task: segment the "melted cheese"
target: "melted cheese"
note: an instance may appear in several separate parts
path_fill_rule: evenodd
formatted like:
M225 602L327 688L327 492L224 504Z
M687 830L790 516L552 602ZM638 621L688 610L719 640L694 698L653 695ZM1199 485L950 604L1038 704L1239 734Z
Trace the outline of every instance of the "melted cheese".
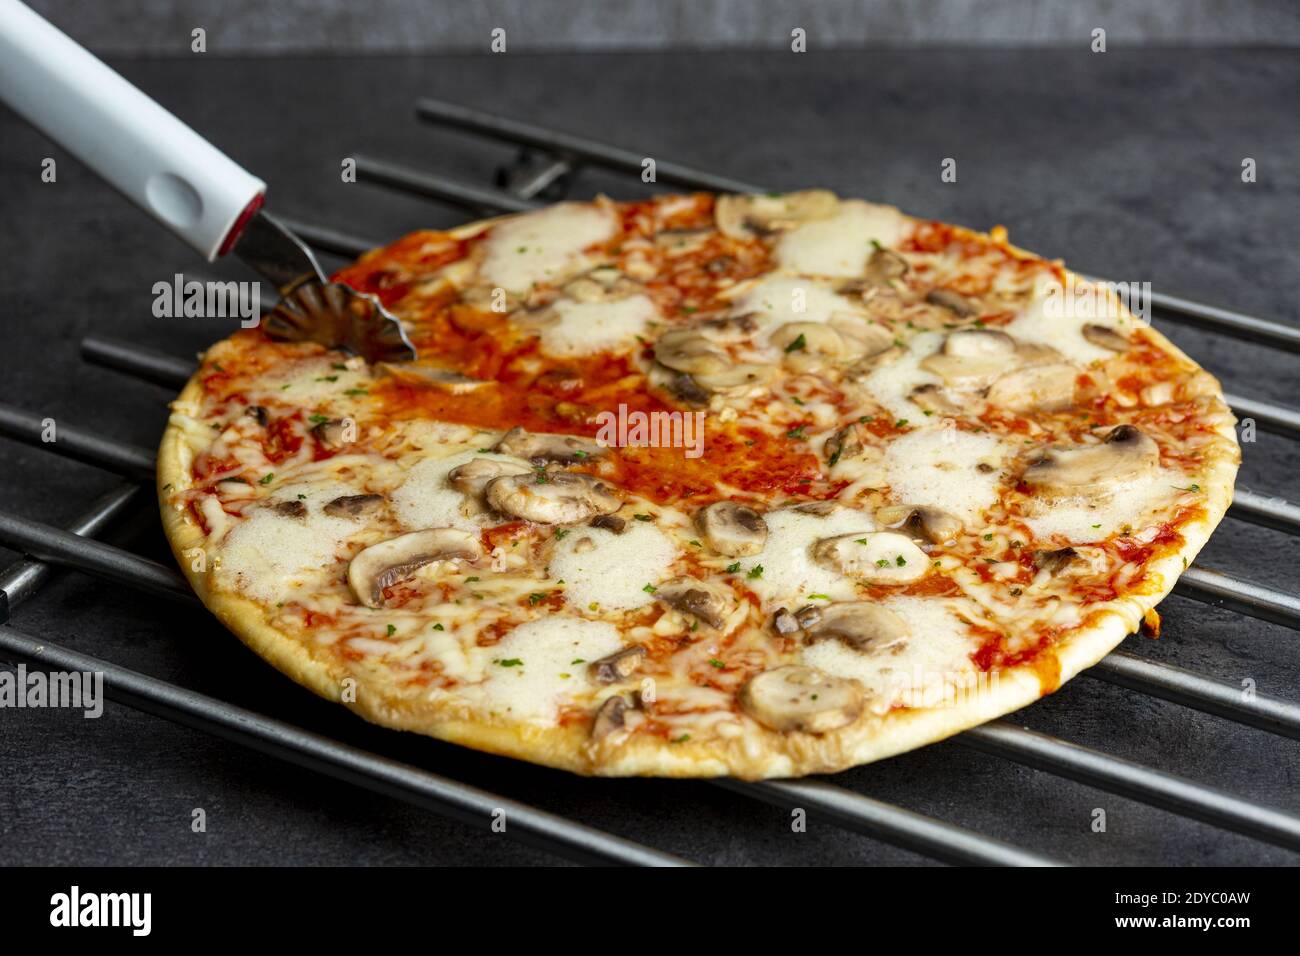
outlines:
M392 492L390 499L394 513L405 528L415 530L430 528L451 527L473 531L483 526L482 509L476 503L448 485L448 474L455 468L477 458L485 458L498 461L516 461L508 456L471 449L440 458L424 458L409 471L401 485Z
M581 303L563 298L552 307L557 321L544 327L541 336L541 349L553 355L566 357L592 354L604 351L622 352L636 345L638 337L646 335L648 324L658 316L652 299L644 295L636 295L612 302Z
M1130 316L1097 316L1095 306L1103 301L1100 295L1083 299L1086 308L1071 308L1071 297L1069 292L1061 292L1050 278L1036 283L1033 298L1016 319L1004 327L1004 331L1020 341L1050 346L1058 351L1068 360L1084 363L1112 358L1116 353L1087 341L1082 334L1083 325L1093 323L1108 325L1127 335L1137 321Z
M841 508L824 518L790 509L771 512L765 518L770 531L764 548L759 555L741 560L741 571L746 575L745 584L771 606L784 601L808 601L810 595L821 594L836 600L848 600L856 596L852 579L813 560L811 547L821 539L844 534L874 531L876 525L866 513L850 508ZM747 576L758 565L762 566L761 576L753 578Z
M828 639L806 646L802 652L803 662L837 676L857 679L872 692L868 705L875 713L883 713L896 706L935 706L958 701L963 693L978 689L973 686L976 670L969 655L979 648L979 641L971 636L967 627L953 612L950 602L935 598L895 597L881 602L882 606L899 615L909 627L909 635L901 641L865 651L856 650L840 640Z
M873 240L884 246L894 246L908 233L907 221L896 208L852 200L842 201L836 214L828 218L804 223L782 236L776 247L776 258L781 267L804 274L849 277L862 275L873 249Z
M559 706L566 700L590 691L594 686L588 677L587 663L618 651L625 645L613 624L559 615L518 625L493 647L484 649L490 653L490 662L486 666L487 679L474 687L481 705L492 712L539 723L554 723Z
M826 322L836 313L856 313L857 307L847 298L835 293L829 284L815 280L790 277L770 277L757 282L742 293L738 301L738 313L751 315L762 330L793 322Z
M564 203L508 220L494 227L487 238L486 251L479 273L483 281L513 292L524 292L536 283L556 283L585 264L582 250L613 237L616 226L615 218L605 209L587 204Z
M932 428L911 432L896 439L887 447L884 459L885 474L893 497L899 503L932 506L953 514L969 526L978 521L981 513L999 499L1002 466L1008 453L1007 446L991 435L966 432L953 428ZM983 463L995 469L984 473L978 466Z
M336 357L305 359L283 363L259 381L259 391L280 402L291 402L314 408L328 405L337 401L354 401L347 393L359 394L358 390L367 390L373 382L364 365L357 369L343 367Z
M1039 515L1025 518L1025 522L1038 538L1055 538L1065 543L1084 543L1104 540L1115 534L1139 531L1162 520L1159 512L1167 511L1171 501L1180 494L1174 487L1186 480L1177 474L1161 470L1152 475L1128 482L1110 498L1100 503L1085 501L1054 503Z
M351 520L324 515L322 506L338 496L358 493L354 487L335 482L286 484L279 489L266 504L256 508L230 531L222 543L215 572L218 583L270 603L282 601L307 584L317 585L338 559L341 543L361 529ZM277 514L273 509L275 502L300 501L308 508L304 518L296 518Z
M563 583L566 599L571 606L590 611L595 604L600 611L622 611L644 606L654 600L653 593L645 589L664 580L679 552L672 540L652 524L633 520L628 522L624 532L619 535L604 529L587 527L572 528L557 544L548 566L549 577Z
M871 396L897 418L906 420L913 425L926 423L927 419L922 408L910 400L909 396L916 387L925 384L941 384L941 378L920 368L920 362L942 344L943 336L932 331L915 334L908 343L906 352L894 361L879 367L864 379L862 384Z

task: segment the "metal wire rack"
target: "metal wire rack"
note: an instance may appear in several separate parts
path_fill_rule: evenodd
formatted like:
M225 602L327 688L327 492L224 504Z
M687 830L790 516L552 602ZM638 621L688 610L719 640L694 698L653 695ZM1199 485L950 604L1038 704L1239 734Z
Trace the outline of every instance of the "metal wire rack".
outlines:
M154 476L154 452L60 423L57 443L43 443L41 415L0 403L0 434L121 474L129 481L102 497L65 530L0 510L0 543L27 556L0 574L0 652L49 670L101 672L111 700L234 741L265 753L486 830L497 810L506 810L512 838L581 863L687 866L690 861L410 764L406 764L26 634L9 624L13 611L47 581L54 565L72 568L200 608L185 580L175 569L93 539L143 497ZM359 179L484 213L524 211L562 197L582 165L640 174L643 157L636 152L455 104L426 99L415 105L420 120L510 143L521 150L513 166L499 170L495 189L368 157L355 156ZM999 719L953 738L970 748L1299 852L1300 815ZM714 784L750 799L805 812L844 828L951 864L1060 865L1060 861L819 779L749 783L727 779ZM1300 703L1266 695L1244 696L1237 686L1116 650L1084 675L1284 737L1300 740ZM1300 628L1300 598L1217 570L1187 568L1174 592L1292 628ZM1300 329L1158 293L1151 301L1160 316L1287 351L1300 353ZM89 336L82 343L83 359L156 384L179 389L194 371L194 362L125 342ZM1238 490L1229 517L1300 535L1300 507L1282 499ZM658 184L726 192L763 192L761 187L663 160L656 162ZM1228 401L1240 418L1253 418L1260 428L1300 438L1300 410L1230 394ZM292 221L289 226L319 251L350 258L381 244L315 223Z

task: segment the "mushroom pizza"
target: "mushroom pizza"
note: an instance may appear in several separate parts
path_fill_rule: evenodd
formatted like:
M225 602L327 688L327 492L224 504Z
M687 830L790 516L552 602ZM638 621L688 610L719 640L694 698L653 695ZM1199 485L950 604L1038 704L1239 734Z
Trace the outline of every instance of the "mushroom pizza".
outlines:
M833 771L921 746L1030 703L1098 660L1133 630L1159 625L1155 610L1226 511L1239 458L1233 420L1216 380L1128 310L1118 294L1009 244L1004 230L980 233L816 190L767 196L674 195L646 201L569 203L442 232L420 231L364 256L336 278L378 298L403 321L419 359L387 365L246 329L213 346L174 405L160 455L160 497L170 541L199 596L251 648L298 682L380 724L586 774L763 777Z

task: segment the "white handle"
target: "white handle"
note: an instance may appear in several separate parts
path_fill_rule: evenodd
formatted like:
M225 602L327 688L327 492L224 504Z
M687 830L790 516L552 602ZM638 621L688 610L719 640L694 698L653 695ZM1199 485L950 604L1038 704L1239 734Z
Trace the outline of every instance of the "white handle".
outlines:
M226 249L222 247L246 210L259 200L266 187L170 113L18 0L0 0L0 98L212 261Z

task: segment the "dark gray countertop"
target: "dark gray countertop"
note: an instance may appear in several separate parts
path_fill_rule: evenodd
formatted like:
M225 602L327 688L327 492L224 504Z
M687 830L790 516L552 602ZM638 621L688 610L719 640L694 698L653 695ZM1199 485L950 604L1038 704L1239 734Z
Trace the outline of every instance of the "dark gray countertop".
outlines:
M479 183L510 151L416 125L409 107L422 94L481 106L780 188L819 185L979 228L1003 222L1016 243L1095 273L1293 323L1300 311L1300 125L1294 119L1300 72L1295 51L838 51L836 53L245 60L205 58L118 64L128 76L269 183L272 209L380 238L463 219L457 212L362 185L340 183L339 162L354 150L411 162ZM0 710L0 863L397 864L547 862L551 857L113 704L99 721L59 710ZM699 860L720 864L917 863L921 857L820 824L792 835L785 813L697 782L584 780L370 727L280 678L211 620L78 575L62 575L14 616L21 629ZM0 111L0 331L0 401L151 447L164 424L166 391L79 362L78 341L92 332L191 355L227 330L221 321L152 318L152 284L179 271L203 273L197 258L13 115ZM1295 854L947 743L837 776L836 783L1078 863L1293 864ZM1028 726L1300 812L1300 745L1082 677L1014 718ZM1261 692L1296 698L1300 648L1295 632L1171 597L1161 639L1129 638L1129 650L1235 683L1251 677ZM0 507L50 522L66 523L118 479L41 451L0 440ZM1300 405L1296 357L1165 323L1174 340L1241 395ZM1292 592L1297 584L1295 545L1286 535L1226 520L1201 561ZM1297 499L1298 445L1263 432L1245 451L1241 486ZM109 540L167 560L156 517L146 505ZM576 191L633 195L641 185L594 173L580 177ZM958 183L940 184L940 160L957 158ZM39 182L44 156L59 160L57 184ZM190 833L191 810L206 809L208 833ZM1258 182L1240 182L1242 158L1257 160ZM1108 833L1091 832L1093 808L1107 810Z

